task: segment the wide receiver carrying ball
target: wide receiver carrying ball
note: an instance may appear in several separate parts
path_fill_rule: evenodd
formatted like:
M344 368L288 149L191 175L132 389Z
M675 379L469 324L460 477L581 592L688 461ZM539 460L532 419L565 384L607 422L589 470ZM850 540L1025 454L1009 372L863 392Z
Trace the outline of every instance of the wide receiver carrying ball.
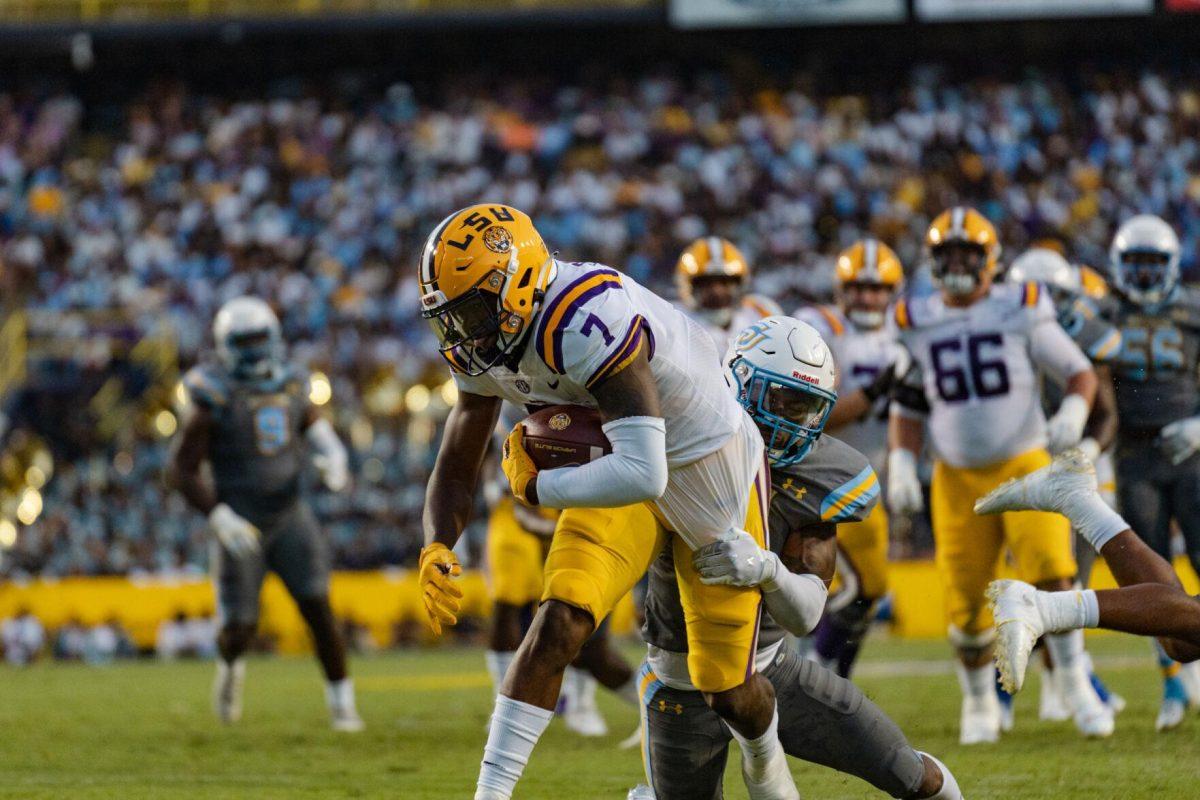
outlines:
M611 446L601 427L601 420L597 410L577 405L556 405L537 411L519 423L524 429L524 448L539 470L586 464L611 452Z

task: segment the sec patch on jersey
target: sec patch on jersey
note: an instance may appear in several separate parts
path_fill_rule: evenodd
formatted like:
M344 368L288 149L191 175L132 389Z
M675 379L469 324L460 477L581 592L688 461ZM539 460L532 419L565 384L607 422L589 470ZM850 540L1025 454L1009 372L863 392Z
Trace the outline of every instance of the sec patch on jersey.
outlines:
M577 405L555 405L538 411L526 418L521 424L524 429L524 447L538 469L548 469L586 464L611 452L611 446L601 427L601 420L597 410Z

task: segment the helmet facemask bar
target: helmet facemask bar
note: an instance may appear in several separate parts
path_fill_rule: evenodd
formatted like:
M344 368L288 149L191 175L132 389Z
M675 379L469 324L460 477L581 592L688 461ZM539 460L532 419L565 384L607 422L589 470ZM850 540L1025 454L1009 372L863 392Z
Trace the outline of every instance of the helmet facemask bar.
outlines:
M283 359L283 346L277 331L265 327L260 329L239 330L228 333L218 349L225 366L234 377L247 380L260 380L270 378Z
M820 437L836 400L836 393L818 388L800 379L785 376L756 366L745 359L738 359L731 369L739 384L739 399L759 427L772 465L786 467L801 461Z

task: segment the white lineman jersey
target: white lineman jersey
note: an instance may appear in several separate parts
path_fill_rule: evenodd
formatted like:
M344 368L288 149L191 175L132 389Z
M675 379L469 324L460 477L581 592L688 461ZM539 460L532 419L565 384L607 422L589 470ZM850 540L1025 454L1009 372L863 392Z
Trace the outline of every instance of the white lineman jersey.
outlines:
M713 342L719 359L723 359L733 339L740 331L766 317L782 314L782 309L772 300L761 295L749 294L743 297L731 317L730 324L725 328L703 318L699 313L691 313L692 318L707 331Z
M844 394L867 387L885 370L896 361L901 349L894 329L886 325L874 330L859 328L835 306L805 306L793 313L796 318L813 326L832 350L837 368L839 393ZM835 432L837 437L866 456L877 473L883 475L887 452L887 397L880 398L869 414L860 420L837 428Z
M937 458L954 467L973 468L996 464L1046 444L1046 422L1040 401L1039 367L1061 384L1075 374L1091 369L1088 359L1058 324L1050 299L1038 284L994 284L988 295L967 308L947 307L940 294L898 300L892 312L902 343L911 354L915 365L907 380L921 385L928 405L930 443Z
M666 430L667 461L670 467L691 463L721 448L741 428L743 411L725 378L710 337L695 321L623 273L601 264L556 261L553 275L540 309L535 315L520 358L515 364L498 364L476 377L454 370L454 353L448 355L458 389L469 393L497 397L521 407L569 404L597 407L590 389L626 366L645 348L657 386Z

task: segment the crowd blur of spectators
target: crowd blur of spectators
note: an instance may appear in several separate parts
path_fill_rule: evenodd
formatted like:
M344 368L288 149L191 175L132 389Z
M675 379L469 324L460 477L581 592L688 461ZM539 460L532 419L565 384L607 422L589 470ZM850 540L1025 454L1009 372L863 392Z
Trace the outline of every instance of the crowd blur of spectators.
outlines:
M573 86L549 79L450 82L426 95L400 83L377 93L338 94L335 87L283 82L257 102L233 102L173 84L157 84L118 109L90 109L71 96L0 95L0 291L6 302L53 314L112 309L147 332L167 322L185 367L201 356L210 319L221 302L245 292L264 296L279 310L294 358L330 375L333 419L353 450L357 481L349 495L317 497L342 567L361 568L407 562L417 551L419 510L446 378L418 313L414 265L425 235L446 213L477 200L505 202L529 211L552 248L571 258L609 262L666 293L679 249L698 235L723 234L742 246L755 268L755 288L790 306L830 291L832 254L867 231L893 244L910 267L920 262L922 232L933 215L955 201L973 202L998 224L1009 256L1037 237L1058 237L1074 258L1100 266L1114 225L1132 212L1158 212L1178 227L1190 269L1200 226L1200 83L1165 73L1033 73L1018 81L950 79L937 67L915 68L895 90L867 95L821 93L805 75L784 75L747 87L720 73L659 69L634 82L617 77ZM204 521L163 489L164 437L119 437L79 459L57 464L40 515L0 562L0 573L63 574L206 569Z

